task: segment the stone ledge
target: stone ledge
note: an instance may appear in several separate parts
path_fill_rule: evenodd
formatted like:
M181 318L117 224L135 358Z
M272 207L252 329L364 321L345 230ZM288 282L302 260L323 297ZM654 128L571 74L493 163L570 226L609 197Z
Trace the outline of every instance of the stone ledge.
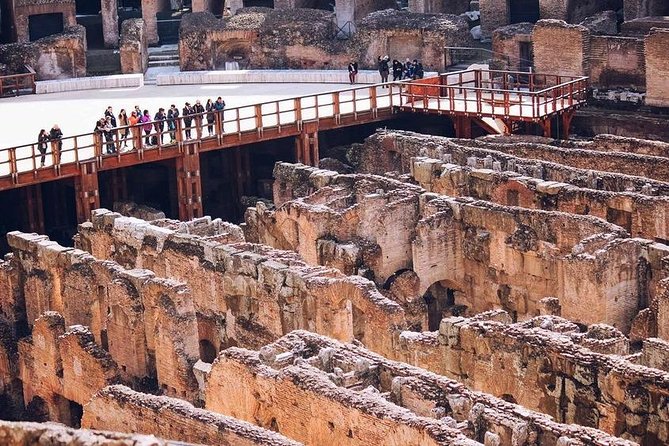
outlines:
M223 71L192 71L158 75L156 82L158 86L172 85L247 83L329 83L348 84L348 71L344 70L225 70ZM380 82L380 76L378 72L373 70L363 70L358 73L357 84L375 84ZM436 73L426 72L425 77L436 75Z
M145 84L143 74L129 74L127 75L116 75L88 77L43 81L36 81L36 94L43 94L73 91L114 88L126 88L141 87Z

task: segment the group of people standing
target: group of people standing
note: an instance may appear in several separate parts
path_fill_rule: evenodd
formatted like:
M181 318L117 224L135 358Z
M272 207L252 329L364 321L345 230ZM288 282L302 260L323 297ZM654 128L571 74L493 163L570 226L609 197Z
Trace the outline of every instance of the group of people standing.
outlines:
M133 150L141 146L142 131L144 135L144 146L152 146L164 143L164 133L169 134L171 144L176 141L177 123L180 117L183 118L185 135L187 140L192 139L192 130L194 121L198 139L202 136L201 132L205 119L209 137L215 134L214 127L217 113L222 116L226 103L222 98L218 97L216 101L209 99L204 106L198 99L193 105L187 101L181 110L173 103L167 111L162 107L152 116L148 109L142 110L137 104L128 116L126 109L121 109L117 119L111 106L107 107L102 118L97 121L94 131L97 145L101 147L104 139L107 154L114 154L118 150L128 148L128 141L130 138Z
M52 128L48 132L44 129L41 129L38 136L38 149L40 153L40 166L44 168L48 144L51 143L54 160L54 164L59 164L60 154L62 147L62 140L63 134L58 124L54 124Z
M388 54L385 56L378 56L377 63L378 70L381 77L381 83L386 84L389 80L389 76L392 70L393 77L393 81L422 79L424 75L424 71L422 63L416 59L412 61L407 58L405 64L394 58L391 64ZM358 71L358 63L352 59L348 66L349 80L350 84L355 84ZM383 88L388 88L385 84Z

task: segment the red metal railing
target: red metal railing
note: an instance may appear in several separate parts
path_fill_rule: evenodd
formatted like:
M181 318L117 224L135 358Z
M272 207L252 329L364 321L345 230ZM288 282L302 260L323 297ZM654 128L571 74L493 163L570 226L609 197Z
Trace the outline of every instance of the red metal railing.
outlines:
M27 94L35 94L35 71L29 66L25 66L27 73L4 76L0 76L0 97L17 96L22 93Z
M0 190L61 177L77 175L82 162L96 159L99 169L118 167L121 163L121 159L130 156L141 161L151 152L152 159L174 157L183 151L183 145L195 142L209 143L213 146L232 146L250 142L284 137L299 134L304 123L326 120L331 128L358 122L367 122L377 119L380 112L391 113L398 100L399 88L380 88L374 85L315 94L226 109L223 113L213 113L213 122L209 123L207 112L192 116L190 120L181 116L174 121L174 130L170 130L168 121L164 121L162 126L151 120L148 133L143 130L144 124L114 128L111 140L107 141L104 135L89 133L64 137L60 140L48 142L43 154L37 142L0 150Z
M457 72L444 74L426 79L411 81L401 95L401 106L405 109L460 115L534 121L544 119L553 114L584 104L587 98L587 77L566 76L491 70L466 70Z

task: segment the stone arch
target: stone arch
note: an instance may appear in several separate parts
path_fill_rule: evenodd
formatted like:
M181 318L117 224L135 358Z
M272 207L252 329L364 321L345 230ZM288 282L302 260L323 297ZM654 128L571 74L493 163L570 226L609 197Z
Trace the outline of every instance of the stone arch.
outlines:
M227 63L237 62L240 68L246 68L250 62L250 57L252 52L251 41L250 39L237 38L231 38L219 43L216 47L214 54L214 69L225 69Z
M457 316L466 314L467 306L462 304L457 303L457 296L462 288L457 284L449 280L441 280L435 282L429 286L423 296L424 301L427 306L428 326L428 331L435 331L439 329L439 324L446 313Z
M27 421L42 422L46 422L50 420L50 416L48 406L45 400L38 396L34 396L31 400L26 407L25 415Z

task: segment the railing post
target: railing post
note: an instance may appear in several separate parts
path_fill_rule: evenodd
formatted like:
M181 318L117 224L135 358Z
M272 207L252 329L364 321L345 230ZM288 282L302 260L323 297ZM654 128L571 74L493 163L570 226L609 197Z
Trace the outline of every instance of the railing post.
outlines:
M16 183L18 179L18 170L17 165L16 148L11 148L10 147L9 152L10 173L13 180Z
M256 129L258 133L261 133L263 129L262 105L258 104L257 103L254 107L255 119L255 123Z
M336 91L333 96L333 113L336 124L340 122L340 95L338 91Z
M302 120L302 113L301 98L295 98L294 101L294 106L295 120L299 129L303 125L301 124Z
M370 106L372 113L372 114L375 118L377 115L377 91L376 87L373 86L368 88L370 88Z

